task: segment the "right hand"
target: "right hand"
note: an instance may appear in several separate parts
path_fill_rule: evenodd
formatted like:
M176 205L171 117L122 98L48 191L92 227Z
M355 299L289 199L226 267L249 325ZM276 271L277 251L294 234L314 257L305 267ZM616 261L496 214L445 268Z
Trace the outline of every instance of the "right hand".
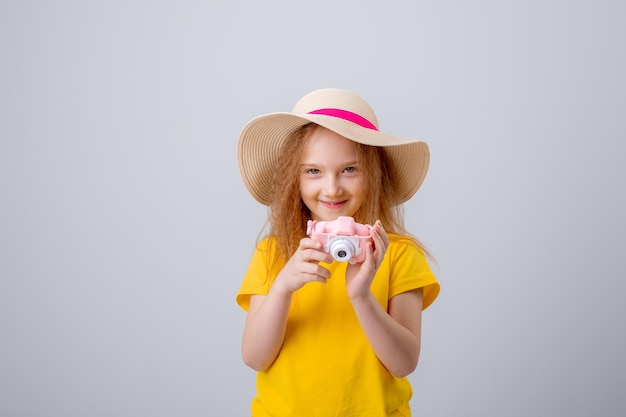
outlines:
M319 264L321 262L330 263L334 260L331 255L323 251L323 244L317 240L306 237L301 240L298 248L291 257L276 278L273 286L279 285L289 292L295 292L310 282L318 282L325 283L330 277L330 271Z

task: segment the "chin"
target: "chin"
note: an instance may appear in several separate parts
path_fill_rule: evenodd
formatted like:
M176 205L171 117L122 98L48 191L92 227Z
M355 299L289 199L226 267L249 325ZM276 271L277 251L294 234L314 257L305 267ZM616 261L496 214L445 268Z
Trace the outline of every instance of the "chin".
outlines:
M343 216L353 217L354 213L338 212L328 212L324 213L315 215L312 214L312 218L315 220L322 221L333 221L337 219L338 217Z

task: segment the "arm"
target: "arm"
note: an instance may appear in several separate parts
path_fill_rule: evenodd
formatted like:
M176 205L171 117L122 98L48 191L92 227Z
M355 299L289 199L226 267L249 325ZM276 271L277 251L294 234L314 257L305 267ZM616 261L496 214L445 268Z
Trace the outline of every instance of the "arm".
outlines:
M242 357L246 365L258 371L262 371L268 368L275 359L282 345L286 329L287 317L291 302L292 294L279 291L273 291L273 286L267 297L260 295L251 295L250 303L242 340Z
M276 278L267 295L252 295L242 338L242 357L246 365L258 371L266 370L274 361L278 355L282 346L286 330L288 314L294 292L303 287L306 283L315 281L325 283L330 276L330 272L325 268L319 265L319 262L331 262L333 257L322 251L322 243L309 238L303 238L299 247Z
M406 376L415 370L419 359L421 339L421 323L423 299L422 289L415 290L399 294L389 300L388 312L381 306L371 292L371 284L389 245L389 240L381 224L378 220L370 232L374 242L366 247L366 259L362 264L348 266L346 277L348 294L358 319L367 338L379 359L392 375L399 377Z
M422 290L420 289L399 294L389 301L389 314L385 311L371 293L365 297L352 300L352 304L367 338L379 359L383 364L394 376L399 377L407 376L416 369L420 353L421 333Z

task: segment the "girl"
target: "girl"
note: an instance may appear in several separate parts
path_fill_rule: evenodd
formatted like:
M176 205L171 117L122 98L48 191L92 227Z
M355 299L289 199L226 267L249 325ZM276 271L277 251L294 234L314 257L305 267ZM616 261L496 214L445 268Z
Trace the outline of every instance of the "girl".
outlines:
M323 89L310 93L301 99L290 113L273 113L255 118L244 127L238 142L238 162L243 181L254 198L269 208L269 235L258 243L236 301L248 313L243 334L242 355L245 363L257 371L257 394L252 403L252 416L410 416L409 401L413 392L406 377L416 368L420 351L422 310L429 306L439 294L439 285L426 260L426 251L404 228L401 207L420 187L428 168L429 152L425 142L397 137L380 132L375 114L361 97L345 90ZM319 242L306 236L306 224L309 219L331 221L339 216L352 216L356 222L371 225L372 242L366 246L365 262L352 264L334 261Z

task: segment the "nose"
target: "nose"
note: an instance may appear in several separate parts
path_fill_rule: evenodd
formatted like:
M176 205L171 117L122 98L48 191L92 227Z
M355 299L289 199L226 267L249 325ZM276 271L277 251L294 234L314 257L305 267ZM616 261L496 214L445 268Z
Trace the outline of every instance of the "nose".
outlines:
M324 191L325 195L329 196L333 196L341 194L341 190L342 190L339 178L333 175L330 175L326 177L324 185Z

